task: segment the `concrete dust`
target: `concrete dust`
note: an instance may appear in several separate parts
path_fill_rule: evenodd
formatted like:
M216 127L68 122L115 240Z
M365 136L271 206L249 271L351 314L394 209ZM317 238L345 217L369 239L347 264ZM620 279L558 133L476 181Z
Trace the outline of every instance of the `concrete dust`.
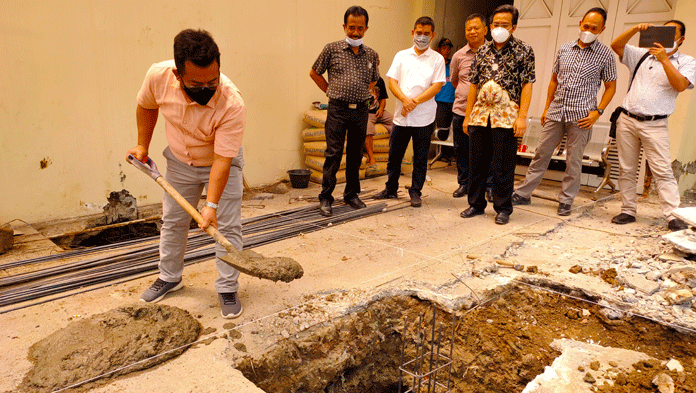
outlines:
M52 392L82 381L99 377L106 373L105 377L110 378L149 368L181 354L189 347L185 345L194 342L198 337L201 330L200 323L187 312L176 307L143 303L134 303L100 314L74 322L32 345L29 351L29 358L34 365L16 390L20 392ZM90 387L86 384L80 389Z
M565 338L609 347L635 350L655 359L677 359L684 367L684 373L671 372L660 366L652 373L629 372L596 374L591 381L601 381L601 392L655 392L652 380L658 373L667 373L673 378L676 392L691 392L696 383L696 344L693 337L641 318L626 316L622 319L609 320L600 312L604 307L540 289L530 289L522 285L501 287L488 293L485 305L467 310L457 311L452 376L455 391L465 393L503 391L521 391L561 354L552 345L554 340ZM404 321L409 321L406 333L406 358L414 358L416 331L415 322L421 313L425 315L424 326L431 326L431 303L410 297L396 296L376 301L358 311L303 331L282 340L269 351L259 356L244 356L237 361L236 367L250 380L267 392L325 391L330 393L391 392L398 388L398 372ZM436 318L443 331L441 351L448 356L452 315L438 310ZM446 383L447 374L440 372L436 380ZM584 370L595 374L596 369Z

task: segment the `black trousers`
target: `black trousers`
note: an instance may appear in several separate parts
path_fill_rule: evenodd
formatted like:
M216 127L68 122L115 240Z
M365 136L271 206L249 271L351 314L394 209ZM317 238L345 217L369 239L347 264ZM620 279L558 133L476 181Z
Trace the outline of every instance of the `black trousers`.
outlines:
M486 126L469 126L470 161L469 159L470 178L468 198L469 205L478 210L485 210L487 203L485 197L486 185L489 172L492 172L492 195L495 212L511 214L513 210L511 198L514 188L514 180L516 161L517 141L512 128L491 128L490 123Z
M391 193L397 194L401 168L401 164L409 143L412 139L413 147L413 167L411 187L409 189L409 195L414 196L421 196L421 192L426 178L427 166L427 157L430 146L430 137L433 129L433 125L419 127L401 126L394 124L392 130L390 137L387 170L388 179L386 183L386 189Z
M323 168L322 190L319 196L319 200L327 200L332 204L334 200L332 194L336 185L336 175L339 169L343 154L344 142L346 142L346 184L344 194L344 199L348 199L360 193L359 170L362 159L362 149L365 142L368 113L368 108L366 103L357 104L355 108L348 107L348 103L330 100L328 107L325 125L325 131L327 147L325 151L325 160Z
M436 101L437 106L436 111L436 115L435 124L437 128L449 128L453 118L453 114L452 110L453 106L453 103L442 102Z
M459 185L468 187L469 183L469 136L463 132L463 125L464 117L455 113L453 116L452 126L453 130L453 146L457 169L457 180Z

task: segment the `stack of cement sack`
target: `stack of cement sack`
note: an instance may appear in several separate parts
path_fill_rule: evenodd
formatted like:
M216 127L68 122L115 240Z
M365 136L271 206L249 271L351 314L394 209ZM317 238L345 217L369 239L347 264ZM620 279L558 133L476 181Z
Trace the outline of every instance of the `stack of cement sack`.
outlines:
M324 127L327 114L327 110L321 110L315 109L304 112L304 121L312 127L302 130L302 136L304 144L305 160L306 166L312 170L310 181L321 184L323 165L325 160L324 153L326 146ZM360 169L360 178L382 175L386 174L386 168L389 146L389 133L383 125L377 123L375 131L373 148L376 164L374 167L368 167L366 157L363 157ZM345 148L345 141L344 144L344 153L337 176L337 183L345 182L345 167L346 163Z

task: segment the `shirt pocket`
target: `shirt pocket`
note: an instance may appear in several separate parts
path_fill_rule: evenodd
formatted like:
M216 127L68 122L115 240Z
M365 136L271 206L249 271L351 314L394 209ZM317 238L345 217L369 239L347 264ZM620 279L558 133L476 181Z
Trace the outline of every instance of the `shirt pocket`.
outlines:
M344 72L345 67L344 65L344 61L337 55L333 55L330 60L328 69L330 72L335 74L340 75Z
M204 128L200 127L196 127L191 133L193 138L199 141L203 144L213 144L215 137L215 129L212 127L206 127Z

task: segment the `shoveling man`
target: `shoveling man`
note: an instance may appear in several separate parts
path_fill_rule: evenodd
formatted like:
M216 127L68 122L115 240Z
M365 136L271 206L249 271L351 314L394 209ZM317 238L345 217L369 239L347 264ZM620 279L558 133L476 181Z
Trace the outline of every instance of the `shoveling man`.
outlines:
M202 229L210 225L217 228L239 251L242 247L241 224L242 173L244 163L241 144L246 121L246 109L239 91L229 78L220 73L220 55L218 47L207 31L186 29L180 32L174 39L174 59L151 65L137 98L136 116L138 132L138 145L127 152L141 161L146 161L149 147L159 113L165 118L165 129L168 146L163 153L167 163L165 179L193 206L197 206L204 187L208 186L205 206L200 211L203 218ZM160 276L141 296L142 301L157 302L167 294L182 288L183 260L191 216L166 193L163 202L163 221L160 240ZM216 262L219 275L215 282L221 307L221 315L225 318L235 318L242 314L242 305L237 296L239 272L218 258L226 254L225 248L216 243Z

